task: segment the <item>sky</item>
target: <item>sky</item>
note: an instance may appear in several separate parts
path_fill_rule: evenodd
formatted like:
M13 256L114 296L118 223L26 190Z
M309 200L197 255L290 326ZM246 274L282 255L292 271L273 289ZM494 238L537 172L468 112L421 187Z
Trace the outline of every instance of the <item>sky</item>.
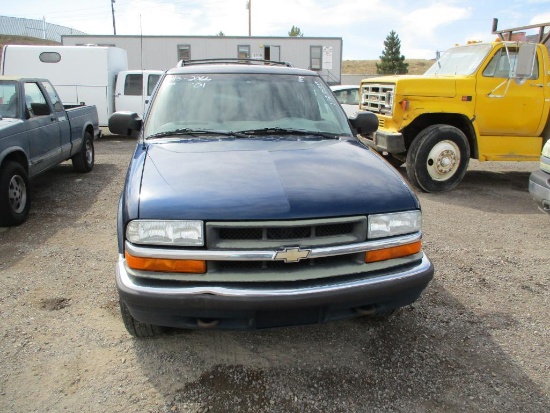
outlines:
M500 29L550 22L550 0L342 0L338 1L320 0L251 0L251 36L275 36L286 37L293 26L297 26L306 37L338 37L343 39L343 60L378 60L384 49L384 40L393 29L401 41L401 54L408 59L433 59L438 51L443 51L457 44L464 44L470 41L489 41L497 38L491 32L493 18L498 18ZM49 23L70 27L91 34L113 34L112 4L114 8L116 35L166 35L199 36L217 35L221 30L226 36L249 36L249 13L246 0L115 0L114 4L109 0L0 0L0 15L5 16L44 20Z

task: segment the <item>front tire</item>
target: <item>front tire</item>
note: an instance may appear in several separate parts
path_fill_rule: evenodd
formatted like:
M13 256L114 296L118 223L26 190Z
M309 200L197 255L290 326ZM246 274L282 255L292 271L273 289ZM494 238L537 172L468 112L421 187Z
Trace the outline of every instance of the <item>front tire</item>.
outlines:
M0 226L16 226L21 224L27 220L30 208L31 197L30 194L30 185L28 175L25 169L20 163L8 160L0 172Z
M95 151L93 139L92 135L88 132L85 132L83 145L81 151L72 157L73 169L77 172L85 173L89 172L93 169L95 158Z
M411 184L415 185L425 192L442 192L451 190L463 179L468 167L470 155L470 148L467 138L461 130L449 125L437 124L422 130L413 141L408 151L406 163L407 175Z
M127 330L130 335L134 337L148 338L161 336L164 335L164 330L162 327L146 323L141 322L135 319L131 314L127 306L121 301L119 302L122 319Z

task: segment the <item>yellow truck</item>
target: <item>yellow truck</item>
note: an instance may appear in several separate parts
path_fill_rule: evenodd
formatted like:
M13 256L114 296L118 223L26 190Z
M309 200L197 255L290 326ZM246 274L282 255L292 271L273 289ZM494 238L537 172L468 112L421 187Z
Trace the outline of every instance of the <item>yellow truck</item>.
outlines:
M499 36L494 43L474 43L450 48L422 75L386 76L361 80L360 88L360 109L375 112L379 121L379 129L374 133L364 136L364 142L382 154L394 165L406 164L407 177L411 183L426 192L438 192L451 190L461 181L466 172L470 158L486 161L539 161L543 144L550 137L550 128L547 124L550 106L550 60L546 44L550 36L545 30L550 23L540 24L497 31L498 20L494 19L492 32ZM527 29L540 29L535 42L508 40L524 34Z

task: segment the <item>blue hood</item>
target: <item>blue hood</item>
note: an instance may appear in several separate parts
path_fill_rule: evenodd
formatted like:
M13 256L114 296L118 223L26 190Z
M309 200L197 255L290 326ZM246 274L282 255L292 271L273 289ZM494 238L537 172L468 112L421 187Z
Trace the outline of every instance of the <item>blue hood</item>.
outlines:
M143 162L143 167L134 164L133 172L139 174L142 170L142 183L140 193L128 194L129 211L135 211L139 201L139 217L144 219L257 220L295 219L359 215L419 208L418 200L399 174L376 155L356 141L307 139L223 139L219 140L185 140L173 142L156 142L148 146L146 157L136 155L135 161ZM136 181L140 177L134 176L131 180Z

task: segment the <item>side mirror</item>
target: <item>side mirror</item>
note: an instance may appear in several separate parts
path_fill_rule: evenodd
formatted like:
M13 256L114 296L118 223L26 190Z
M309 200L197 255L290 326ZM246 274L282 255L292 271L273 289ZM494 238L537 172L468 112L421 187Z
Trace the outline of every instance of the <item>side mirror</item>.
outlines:
M378 128L379 122L377 116L373 112L365 111L359 111L361 112L356 112L349 116L349 120L352 126L358 134L367 134L375 132Z
M533 74L535 61L536 61L536 47L537 47L535 43L522 43L519 48L515 73L512 73L512 77L516 79L526 79L530 78Z
M142 120L137 113L128 111L120 111L112 114L109 118L108 123L108 127L111 133L121 135L136 137L138 132L142 129Z

